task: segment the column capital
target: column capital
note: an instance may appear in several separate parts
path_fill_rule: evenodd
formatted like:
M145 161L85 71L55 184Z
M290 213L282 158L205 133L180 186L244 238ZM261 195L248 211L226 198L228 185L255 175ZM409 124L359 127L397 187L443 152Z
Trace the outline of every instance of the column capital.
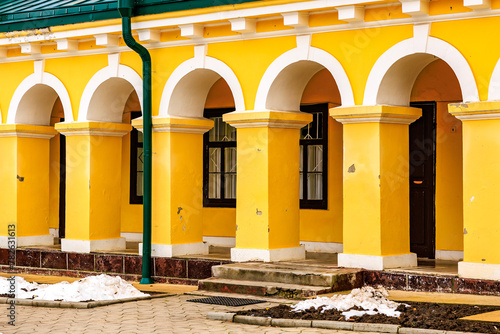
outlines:
M117 137L121 137L125 135L130 132L132 128L130 124L118 123L96 122L88 121L90 122L81 122L63 123L59 123L55 124L55 129L66 136L100 136Z
M0 124L0 137L11 137L26 138L45 139L49 139L57 135L57 131L51 126L28 125L24 124Z
M421 117L421 109L401 106L377 105L375 106L364 106L342 107L338 107L330 109L330 116L336 120L343 124L364 123L377 123L400 124L410 124Z
M452 115L456 117L462 121L483 120L491 120L500 119L500 101L484 101L486 102L463 103L454 103L448 105L448 110Z
M276 128L281 128L300 129L312 121L312 114L301 112L279 111L270 110L264 111L255 111L240 111L228 113L223 115L223 120L236 128L259 128L263 127Z
M202 134L208 131L212 128L214 124L212 120L204 118L194 118L172 117L153 117L152 120L153 132L164 132L187 133ZM132 120L132 126L142 132L143 130L143 117Z

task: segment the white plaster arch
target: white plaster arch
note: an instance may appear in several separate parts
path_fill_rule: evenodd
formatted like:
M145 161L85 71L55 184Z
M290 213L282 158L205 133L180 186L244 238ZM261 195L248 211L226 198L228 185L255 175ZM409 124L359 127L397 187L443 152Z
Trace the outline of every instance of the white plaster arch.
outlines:
M207 96L214 83L221 78L225 80L231 90L235 104L236 111L245 111L245 104L242 89L237 77L229 66L217 59L204 55L203 50L200 52L195 52L195 57L188 60L179 65L170 76L163 90L159 112L159 116L174 116L197 117L203 117L203 111Z
M500 58L499 60L495 66L490 80L488 92L488 100L491 101L499 101L500 99Z
M354 106L354 101L353 92L350 82L344 69L338 60L326 51L310 46L308 42L300 42L298 39L298 46L295 48L286 52L278 57L268 68L261 79L256 96L255 106L255 110L270 110L299 111L302 94L307 84L316 73L325 68L331 73L338 87L340 93L342 106Z
M475 79L469 64L460 52L450 44L440 39L423 35L417 36L400 42L389 49L377 60L370 73L366 84L363 105L378 105L383 104L407 106L410 100L411 91L418 75L426 66L438 58L446 62L454 72L459 82L464 102L475 102L480 100Z
M7 124L50 125L50 117L55 102L59 96L63 107L65 122L73 122L73 116L71 103L69 95L63 83L55 76L46 72L39 72L35 72L23 80L14 93L9 106L7 118Z
M123 109L130 95L134 90L138 96L142 111L143 107L143 90L142 79L138 73L128 66L116 64L117 66L110 65L100 70L90 79L83 92L79 108L78 121L95 121L121 123L122 119Z

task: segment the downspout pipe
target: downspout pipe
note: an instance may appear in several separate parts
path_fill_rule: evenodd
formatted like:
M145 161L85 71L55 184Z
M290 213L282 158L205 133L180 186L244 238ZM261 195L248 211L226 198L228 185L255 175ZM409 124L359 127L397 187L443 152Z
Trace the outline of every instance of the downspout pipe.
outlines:
M143 166L143 241L142 268L142 276L140 284L152 284L151 271L151 231L152 201L152 117L151 62L151 57L147 49L138 43L132 36L131 21L135 4L135 0L118 0L118 10L122 18L122 28L123 38L127 46L137 53L141 57L143 64L143 155L144 159Z

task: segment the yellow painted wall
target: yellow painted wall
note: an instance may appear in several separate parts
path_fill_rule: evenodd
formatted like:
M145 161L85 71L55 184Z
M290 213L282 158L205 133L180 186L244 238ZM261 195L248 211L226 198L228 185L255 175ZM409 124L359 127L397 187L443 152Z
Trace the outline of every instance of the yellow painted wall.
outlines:
M157 49L149 50L152 58L152 110L153 116L158 116L159 108L163 90L168 79L172 73L180 64L194 56L194 46L181 46L181 47ZM142 77L142 69L140 72Z
M426 67L418 77L413 88L411 101L437 101L436 163L436 198L435 202L436 214L436 250L443 250L458 251L463 250L463 215L462 192L463 183L462 178L462 123L448 112L448 103L461 101L461 90L457 79L451 68L443 60L437 60Z
M121 210L119 204L121 200L121 175L120 170L122 158L121 142L123 138L117 137L107 137L91 136L89 140L91 149L91 158L89 164L89 170L90 176L88 185L90 195L90 207L88 208L90 217L89 224L90 231L89 240L118 238L120 235L120 224Z
M222 61L232 69L241 84L247 110L253 110L257 91L260 81L266 70L273 61L283 53L296 47L296 39L293 35L289 37L285 37L254 40L245 40L234 42L219 43L209 44L207 54ZM255 52L255 50L266 50L266 52ZM252 63L252 67L247 65Z
M96 55L76 57L72 57L49 59L45 60L45 71L52 74L62 81L70 97L74 120L78 119L78 112L82 94L88 82L96 72L108 65L108 59L107 55L103 54L101 55Z
M23 222L17 226L17 236L28 236L47 235L49 226L49 169L50 143L48 139L26 138L17 138L17 175L25 180L17 182L17 222ZM14 194L9 192L11 196Z
M499 233L498 220L500 209L498 202L500 195L499 179L490 177L498 174L498 167L500 163L500 146L497 140L491 140L498 137L498 130L500 126L500 120L475 120L464 122L464 154L467 158L464 162L464 173L467 177L464 187L464 195L463 199L465 207L464 214L465 221L464 240L464 261L489 264L500 264L500 253L498 249L498 237Z
M18 178L16 178L17 174L17 165L16 161L17 153L17 143L15 137L7 137L3 138L0 138L0 154L2 157L2 162L0 165L0 183L3 189L0 193L0 202L5 205L0 216L0 236L7 236L8 226L10 224L17 223L17 197L16 195Z
M377 27L362 29L331 32L313 34L311 45L317 47L326 51L333 55L342 65L347 74L351 83L356 104L362 105L363 101L365 85L371 70L377 59L392 46L403 40L413 37L413 27L409 25L401 26Z
M153 146L156 152L153 156L153 182L152 243L157 244L170 244L197 243L201 242L203 225L202 208L202 134L166 132L158 132L153 134Z
M22 61L24 62L10 63L0 63L0 71L2 78L10 78L7 80L0 80L0 104L1 108L2 123L6 123L7 119L8 109L13 95L15 91L18 87L21 82L28 76L34 72L33 61Z
M488 89L492 73L495 66L499 59L500 51L500 45L497 43L491 43L492 33L496 36L498 33L496 28L500 23L500 17L489 17L487 18L462 20L447 22L436 22L431 24L431 36L439 38L444 40L452 45L460 51L462 55L466 55L466 59L470 66L474 75L479 92L480 100L484 101L488 99ZM487 32L489 33L478 33L478 31Z
M462 231L460 222L463 218L461 212L461 123L446 112L447 103L461 100L458 84L450 70L439 60L426 67L417 80L412 95L412 101L438 101L438 132L436 198L436 249L441 250L463 250ZM312 46L325 50L338 59L344 68L352 85L356 104L362 104L366 80L377 59L388 49L399 42L413 36L413 25L378 27L312 34ZM486 100L490 78L500 54L500 45L490 42L492 35L497 33L500 17L437 22L431 24L431 35L455 46L466 58L471 67L477 81L481 100ZM233 70L241 84L247 110L253 110L256 92L262 77L268 67L277 57L296 46L296 36L289 36L208 44L208 55L224 62ZM330 242L342 242L342 158L342 126L335 121L329 120L329 197L328 210L301 210L301 239L307 241ZM53 74L63 82L70 95L74 118L77 118L81 97L85 87L94 74L108 64L107 54L45 59L45 71ZM164 86L172 72L183 62L194 56L194 45L150 49L153 59L153 114L157 116ZM121 168L121 232L140 232L142 228L141 206L128 204L129 180L129 137L125 136L121 151L123 162ZM33 72L33 61L22 61L15 63L0 63L0 73L9 80L0 80L0 102L2 122L6 122L11 98L19 84ZM235 209L203 208L203 234L213 236L235 236ZM341 102L331 77L327 78L327 72L323 71L316 75L306 89L302 100L303 104L328 102L335 106ZM216 83L208 98L206 108L229 107L235 104L227 93L228 88L223 80ZM367 9L365 21L386 20L409 17L401 12L401 5ZM471 11L458 0L430 2L431 15ZM50 227L57 227L56 213L57 209L56 192L58 176L56 169L50 167ZM257 23L257 32L287 31L292 28L284 26L281 19L267 19ZM335 12L311 16L310 24L316 27L341 24ZM131 67L142 76L140 58L131 51L121 53L121 63ZM205 28L205 37L239 35L229 30L228 24ZM58 138L51 140L50 160L55 163L58 158ZM162 40L180 40L178 31L167 31L162 33ZM94 42L82 42L79 49L88 50L96 47ZM9 57L20 55L19 49L9 50ZM54 53L54 45L43 48L44 52ZM477 34L477 31L488 31L492 34ZM87 186L83 182L74 189ZM69 152L70 157L75 158L75 152ZM79 202L67 205L85 205ZM266 4L279 3L267 0ZM1 179L6 184L13 181ZM283 243L278 237L276 244ZM258 3L244 6L258 6Z
M299 186L299 160L298 130L294 129L264 128L243 128L238 130L238 145L237 156L238 160L237 215L237 232L236 247L244 249L270 249L294 247L299 246L299 217L294 215L298 210L299 202L290 202L291 196L282 196L283 193L296 193L298 200ZM261 188L257 185L266 185ZM282 161L287 161L286 165Z
M358 225L350 224L346 224L343 230L344 252L350 254L360 254L381 255L381 233L379 225L372 222L379 222L381 218L379 209L380 205L380 188L377 182L373 182L370 187L366 187L363 180L369 178L376 180L380 174L379 167L380 166L379 155L375 153L379 151L379 144L370 138L375 138L379 136L379 124L373 123L364 123L366 124L344 125L344 136L352 138L352 140L344 143L344 149L346 153L349 152L349 163L354 162L357 177L351 178L347 171L350 166L344 165L346 175L344 177L344 220L359 223ZM356 205L355 210L349 210L347 206ZM364 231L360 236L359 231ZM366 166L366 168L360 168L360 166ZM362 193L358 189L363 189ZM363 202L362 206L357 206ZM370 168L372 165L374 169Z
M66 222L72 221L72 224L67 224L66 229L66 238L71 239L89 240L89 233L88 229L90 193L89 189L90 169L86 159L82 155L86 149L90 150L88 143L88 138L81 136L72 136L67 138L66 144L67 152L67 175L67 180L66 184L67 190L66 215ZM78 200L71 200L75 198Z

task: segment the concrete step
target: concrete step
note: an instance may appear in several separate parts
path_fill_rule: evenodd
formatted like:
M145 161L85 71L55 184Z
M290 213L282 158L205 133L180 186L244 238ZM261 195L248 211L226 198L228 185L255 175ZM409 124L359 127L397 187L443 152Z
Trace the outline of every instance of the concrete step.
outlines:
M328 293L332 291L330 287L314 286L261 281L241 280L217 278L211 278L199 281L199 289L201 290L215 292L232 293L276 298L297 299L302 299L316 296L320 294Z
M333 288L334 291L348 290L362 286L363 279L362 272L358 269L349 269L325 266L326 265L307 265L290 262L285 262L281 263L236 263L224 265L212 266L213 277L224 279L282 283L309 286L315 286Z

